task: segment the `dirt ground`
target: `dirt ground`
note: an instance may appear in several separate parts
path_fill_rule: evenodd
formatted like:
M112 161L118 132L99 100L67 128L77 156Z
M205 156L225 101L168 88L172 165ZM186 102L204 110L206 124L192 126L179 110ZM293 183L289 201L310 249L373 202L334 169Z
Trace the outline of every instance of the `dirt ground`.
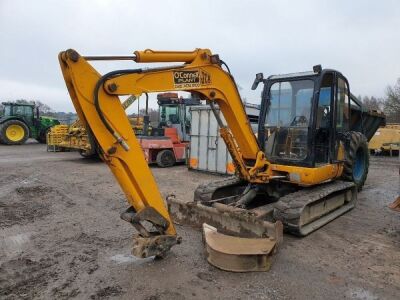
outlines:
M177 227L184 243L174 247L169 255L164 260L136 259L130 255L131 236L133 228L118 217L127 206L123 194L104 163L82 159L77 153L47 153L44 145L30 144L22 146L0 146L0 299L232 299L338 299L342 298L363 299L400 299L400 215L389 210L386 205L397 196L399 182L398 159L386 157L372 158L368 180L359 197L358 207L307 237L299 239L285 234L283 245L274 259L270 272L240 274L221 271L209 265L205 260L200 232L187 227ZM181 199L191 200L195 187L200 183L214 180L216 176L188 171L183 165L167 169L151 168L163 194L174 193Z

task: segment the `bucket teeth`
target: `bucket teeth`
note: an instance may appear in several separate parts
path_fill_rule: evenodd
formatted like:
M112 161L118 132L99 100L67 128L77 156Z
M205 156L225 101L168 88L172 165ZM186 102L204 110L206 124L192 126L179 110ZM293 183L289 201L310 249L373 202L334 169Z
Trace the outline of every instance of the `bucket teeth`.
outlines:
M144 237L139 234L135 234L133 237L133 243L132 254L137 257L142 258L154 256L162 258L167 254L171 247L181 242L181 238L176 236L168 235L157 235L146 237Z

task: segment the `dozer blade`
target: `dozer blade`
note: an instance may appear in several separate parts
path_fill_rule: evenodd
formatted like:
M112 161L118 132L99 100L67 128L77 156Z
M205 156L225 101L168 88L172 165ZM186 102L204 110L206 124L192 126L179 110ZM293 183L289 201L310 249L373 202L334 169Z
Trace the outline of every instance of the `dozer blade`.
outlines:
M254 237L258 238L265 237L275 240L277 244L281 244L283 237L283 224L279 221L272 223L264 220L258 217L249 210L233 207L219 203L215 203L211 206L206 206L198 202L183 202L170 195L167 199L168 209L175 223L189 225L200 228L204 222L219 229L219 232L236 236L245 237Z
M400 212L400 195L393 203L389 204L389 208L395 211Z
M245 238L225 235L218 232L216 228L204 223L203 226L203 233L204 241L206 246L207 260L210 264L218 268L226 271L237 272L266 271L270 270L271 262L270 258L276 247L276 241L266 238Z
M199 228L203 227L204 239L209 263L223 270L236 272L267 271L270 267L270 256L274 254L283 238L283 224L279 221L273 223L263 220L247 210L218 203L214 203L213 206L205 206L198 202L182 202L170 196L167 199L168 209L175 223L189 225Z

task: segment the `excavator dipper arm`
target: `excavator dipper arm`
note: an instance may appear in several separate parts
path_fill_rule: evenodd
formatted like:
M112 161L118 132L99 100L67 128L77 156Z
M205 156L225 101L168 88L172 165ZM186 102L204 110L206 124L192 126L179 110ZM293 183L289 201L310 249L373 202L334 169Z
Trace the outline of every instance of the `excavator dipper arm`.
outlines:
M190 52L157 52L149 50L137 52L131 57L83 57L72 49L59 53L59 59L63 75L74 106L80 119L93 134L101 149L101 156L110 168L125 194L131 208L121 215L121 218L131 223L140 233L134 237L133 255L144 257L155 255L162 256L174 245L180 242L167 209L146 161L140 145L132 129L118 96L123 95L141 95L142 93L178 90L197 93L201 98L218 104L229 126L220 132L234 149L232 152L240 175L243 179L248 179L254 171L254 166L261 168L267 163L263 153L259 148L248 120L235 83L231 75L221 68L221 61L207 49L200 49ZM110 60L112 59L129 59L138 62L184 62L182 65L149 69L131 69L110 72L102 76L89 64L87 60ZM152 232L143 225L143 221L149 221L156 230ZM246 161L251 162L249 167Z

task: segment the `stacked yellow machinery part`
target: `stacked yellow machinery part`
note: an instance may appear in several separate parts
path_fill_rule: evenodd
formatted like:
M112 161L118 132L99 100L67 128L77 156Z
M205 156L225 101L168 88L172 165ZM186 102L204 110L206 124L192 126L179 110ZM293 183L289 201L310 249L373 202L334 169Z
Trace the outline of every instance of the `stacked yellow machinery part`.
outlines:
M400 151L400 124L388 124L384 127L379 128L370 141L368 145L369 149L376 152L380 152L384 151L392 153L394 151Z

